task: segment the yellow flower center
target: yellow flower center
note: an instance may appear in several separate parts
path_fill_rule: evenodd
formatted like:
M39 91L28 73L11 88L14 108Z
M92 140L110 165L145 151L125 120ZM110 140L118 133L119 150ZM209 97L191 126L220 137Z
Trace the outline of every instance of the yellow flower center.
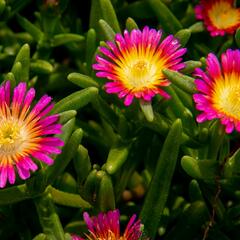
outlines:
M141 59L128 64L127 63L123 71L125 76L126 81L125 82L128 86L130 89L139 90L145 87L147 87L156 80L156 77L154 77L156 74L156 68L154 64L151 65L149 61L146 61Z
M16 153L21 147L22 143L24 140L24 135L22 130L22 126L20 126L19 122L13 119L0 119L0 157L4 155L7 155Z
M225 76L225 79L221 79L220 81L216 81L214 89L215 89L213 96L213 104L216 109L221 112L235 119L240 120L240 89L239 80L238 76L234 75L230 76Z
M103 237L101 233L101 236L97 236L93 233L92 232L90 236L88 235L86 235L88 240L126 240L126 237L125 236L119 237L118 235L117 237L115 233L110 230L109 229L107 233L106 234L105 232Z
M240 23L240 14L238 9L233 7L229 2L225 1L222 0L215 3L209 11L209 16L213 24L214 25L219 29L224 29L235 26L235 25Z

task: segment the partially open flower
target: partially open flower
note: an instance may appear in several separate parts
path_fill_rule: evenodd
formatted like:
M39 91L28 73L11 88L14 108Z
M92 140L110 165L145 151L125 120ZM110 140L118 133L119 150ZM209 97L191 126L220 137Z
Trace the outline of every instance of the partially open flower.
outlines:
M53 160L48 154L58 154L62 151L58 147L63 146L63 142L59 139L51 135L61 133L61 125L57 123L58 119L58 115L54 115L46 116L52 108L54 104L50 104L51 100L51 97L44 95L34 107L30 107L35 96L35 90L31 87L27 92L27 85L23 82L19 83L13 90L13 95L11 98L10 82L8 81L0 87L0 187L4 188L7 182L14 185L16 177L15 172L17 171L20 178L22 179L26 179L30 177L30 171L36 171L38 167L34 161L39 160L49 165L53 164Z
M196 18L203 21L208 31L210 32L211 36L222 36L226 34L233 34L240 25L240 9L235 7L234 6L234 0L201 0L199 5L196 6L195 9Z
M166 69L179 70L185 67L181 57L185 54L186 50L185 48L180 48L180 44L178 40L171 35L170 35L160 42L162 35L162 30L157 31L146 26L142 31L135 29L130 32L130 33L125 29L123 36L120 34L116 34L114 42L107 41L107 47L100 47L99 50L105 56L103 57L99 55L96 56L97 63L93 65L93 69L99 71L95 74L99 77L111 80L105 84L106 92L109 93L117 93L119 98L125 98L124 103L127 106L131 104L134 98L142 99L145 101L151 101L156 94L159 94L166 98L171 97L161 88L169 85L170 83L163 74L161 70Z
M120 230L120 214L118 210L112 210L114 211L109 211L106 213L101 213L96 217L89 218L91 217L85 211L84 215L84 219L87 225L90 234L86 234L86 240L138 240L141 238L142 234L141 228L141 224L140 220L136 220L136 215L133 215L129 221L127 226L123 234L124 235L121 235ZM72 235L72 240L84 240L84 238L79 237L76 235Z
M203 122L207 120L216 119L220 119L221 123L226 126L226 133L231 133L235 129L240 132L240 64L240 50L233 50L229 49L221 55L221 65L217 58L214 54L210 53L207 58L207 67L206 72L199 68L195 69L195 75L197 78L195 81L196 87L199 92L193 95L194 100L196 103L196 108L202 112L197 118L197 122Z

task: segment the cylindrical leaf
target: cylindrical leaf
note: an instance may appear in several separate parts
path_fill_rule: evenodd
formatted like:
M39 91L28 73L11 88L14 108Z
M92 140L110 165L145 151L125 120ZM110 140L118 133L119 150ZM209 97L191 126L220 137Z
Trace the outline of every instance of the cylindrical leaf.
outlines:
M38 60L34 60L36 61L30 63L30 67L31 71L35 72L33 73L44 74L49 74L53 72L53 66L48 62L44 60L36 59Z
M73 161L76 173L77 173L78 179L80 183L80 184L84 182L88 175L91 169L91 162L88 153L88 151L84 146L80 145L79 146L77 150L76 154L73 159Z
M114 174L124 163L127 159L129 152L129 142L128 144L124 144L119 142L113 146L110 150L105 166L105 170L110 174Z
M158 19L164 30L165 31L168 33L175 33L181 29L182 29L182 25L181 24L171 11L168 8L161 0L148 0L148 2L153 11Z
M93 87L99 87L98 83L90 77L86 75L78 73L70 73L67 78L68 78L68 80L77 85L80 87L84 88Z
M130 17L128 17L126 21L126 28L129 32L133 30L134 29L138 29L138 27L137 23L134 21L135 20Z
M15 60L14 64L20 62L21 64L21 77L20 81L25 81L25 82L29 80L29 76L30 60L30 48L28 44L24 44L19 51L15 59ZM12 71L13 73L13 70Z
M77 150L78 145L79 145L83 135L83 131L80 129L76 129L78 130L75 130L68 141L65 145L62 150L62 153L56 157L54 165L47 168L46 171L45 170L48 180L48 182L53 182L54 179L62 173L68 164L75 154Z
M100 8L102 13L103 19L113 28L114 32L121 32L118 21L115 11L112 5L110 0L99 0L100 4Z
M83 199L82 199L80 195L66 192L61 191L52 187L51 187L47 190L51 193L53 201L58 204L65 206L73 207L77 208L88 209L92 207L88 202Z
M188 29L182 29L176 33L175 36L179 41L181 44L181 46L185 46L189 40L191 36L191 31Z
M105 40L114 41L116 33L114 31L111 27L105 20L101 19L99 20L99 24L103 34L104 34L105 38Z
M159 159L157 163L156 169L151 182L149 188L141 213L141 217L147 236L153 239L155 237L160 219L167 200L171 183L177 160L179 149L181 143L182 131L182 127L181 120L177 119L173 124L169 132L163 145L161 153Z
M69 43L74 42L79 42L80 40L80 42L84 40L84 37L80 35L76 34L68 33L64 33L62 34L58 34L53 37L51 41L51 45L54 47Z
M166 77L178 87L186 92L191 94L195 93L196 90L194 82L194 79L188 76L187 76L175 71L167 69L165 69L162 71Z
M94 87L90 87L76 92L64 98L55 104L54 108L52 111L52 113L58 113L69 110L77 110L87 104L95 98L98 93L98 89Z
M114 191L111 178L107 175L104 175L101 180L99 189L98 194L98 200L99 208L101 212L106 212L106 211L115 209L115 200Z

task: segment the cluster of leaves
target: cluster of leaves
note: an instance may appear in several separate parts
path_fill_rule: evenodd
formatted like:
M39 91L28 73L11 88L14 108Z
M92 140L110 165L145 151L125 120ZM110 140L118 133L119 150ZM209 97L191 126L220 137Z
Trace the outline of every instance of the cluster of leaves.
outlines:
M197 112L192 101L192 95L195 90L191 74L195 67L204 66L206 53L213 52L219 55L229 47L235 48L240 45L239 31L233 36L211 38L200 22L196 22L193 9L196 3L186 0L141 0L137 1L111 0L74 1L70 0L40 0L36 1L22 0L0 0L0 40L1 80L10 80L13 85L21 81L25 81L36 88L39 95L46 92L51 95L56 103L52 113L60 113L60 121L63 125L63 133L60 137L66 142L61 154L55 158L55 164L49 168L44 166L27 181L18 181L15 186L0 190L0 239L72 239L68 233L81 234L86 231L82 216L82 211L88 211L92 214L111 209L120 208L123 222L133 213L137 213L144 225L145 234L152 239L182 239L186 240L201 239L239 239L240 193L238 189L240 182L240 158L237 135L225 136L218 122L214 121L198 125L195 120ZM186 67L180 74L164 69L164 73L173 84L167 89L172 98L167 101L158 96L153 100L154 119L150 123L145 117L142 111L136 103L127 108L123 104L117 97L107 95L101 87L105 80L96 78L92 69L98 45L104 45L104 40L113 40L116 33L126 29L140 28L145 25L163 29L166 34L174 34L188 49Z

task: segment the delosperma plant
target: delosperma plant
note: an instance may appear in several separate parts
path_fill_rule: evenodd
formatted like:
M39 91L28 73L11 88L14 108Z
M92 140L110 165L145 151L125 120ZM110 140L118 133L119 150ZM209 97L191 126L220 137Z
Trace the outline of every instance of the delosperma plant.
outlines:
M240 110L240 1L226 0L132 0L100 0L84 1L62 0L42 0L34 1L0 0L0 192L0 239L43 240L138 240L156 239L165 240L238 240L240 235L240 156L239 152Z

